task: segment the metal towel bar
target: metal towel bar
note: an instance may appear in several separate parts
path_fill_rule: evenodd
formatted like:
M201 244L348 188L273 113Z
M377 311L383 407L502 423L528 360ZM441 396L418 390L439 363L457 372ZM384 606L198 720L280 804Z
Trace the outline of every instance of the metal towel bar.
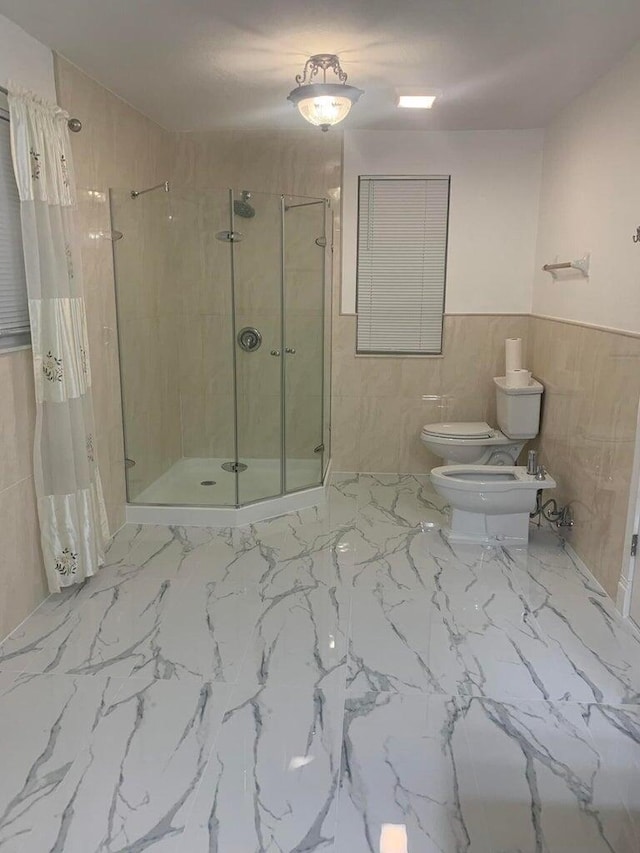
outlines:
M586 254L583 258L567 262L561 262L543 265L542 269L547 272L548 272L555 278L557 278L556 273L557 270L568 269L574 269L580 271L585 278L589 276L590 255Z

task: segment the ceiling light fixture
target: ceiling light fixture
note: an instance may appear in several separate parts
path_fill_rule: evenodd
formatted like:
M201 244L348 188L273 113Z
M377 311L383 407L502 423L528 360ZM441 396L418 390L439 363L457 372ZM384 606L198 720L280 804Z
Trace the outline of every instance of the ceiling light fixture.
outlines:
M440 92L426 92L418 90L397 90L397 105L399 108L416 109L431 109Z
M333 54L318 54L310 57L305 64L303 73L295 78L298 86L289 93L288 98L298 109L302 116L313 125L320 127L322 131L328 131L329 127L339 123L346 117L352 106L363 94L363 90L346 84L347 76L340 65L338 56ZM338 79L339 83L326 83L327 69L332 69ZM322 70L322 82L312 82Z

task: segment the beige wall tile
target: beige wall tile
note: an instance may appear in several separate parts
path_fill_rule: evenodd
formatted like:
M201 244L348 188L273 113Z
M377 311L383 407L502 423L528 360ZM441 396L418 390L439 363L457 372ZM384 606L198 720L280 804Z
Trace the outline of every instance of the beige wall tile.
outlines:
M46 582L42 564L33 479L29 477L0 492L0 516L3 522L0 553L0 582L3 592L0 598L0 639L4 638L32 612L47 596Z
M395 398L399 396L401 387L401 359L378 357L360 357L361 364L361 387L360 396L366 399L376 397Z
M35 423L35 408L32 357L30 349L17 352L0 355L0 430L0 492L32 474L32 460L33 438Z
M332 456L340 459L345 470L398 470L390 467L368 468L372 464L382 465L381 458L388 467L395 459L404 472L428 470L440 461L425 449L420 454L419 431L424 423L457 420L485 420L495 425L495 387L491 378L504 373L504 340L508 337L522 337L526 352L528 318L519 316L446 316L444 327L443 353L441 358L355 357L355 317L334 315L333 354L333 392L338 406L346 399L361 398L363 413L383 408L371 401L379 398L387 401L391 431L387 439L394 446L381 453L376 432L372 429L362 432L357 447L357 457L350 457L349 452L355 452L355 446L344 430L333 436ZM334 407L333 419L339 418L339 410ZM423 396L435 396L435 400L423 401ZM403 430L412 430L411 434L404 435Z
M361 432L360 428L361 418L361 411L360 398L354 397L331 397L331 441L333 470L338 471L347 471L356 472L360 470L360 444Z
M334 355L332 365L332 386L333 394L337 397L360 397L362 394L362 370L363 360L355 358L352 354L351 356Z
M399 468L400 453L399 438L399 430L401 418L401 412L399 407L389 404L389 399L382 397L361 397L359 470L366 472L397 472Z
M32 459L35 416L32 357L31 349L0 355L0 485L0 517L2 521L0 532L0 585L4 593L0 596L0 640L9 633L40 604L47 594L46 585L39 542L39 531L32 476Z
M424 396L439 396L442 392L442 374L443 358L407 358L401 360L400 383L400 396L419 400Z
M401 398L400 406L399 428L397 432L398 450L398 471L402 473L427 473L434 467L443 464L442 460L430 453L421 441L420 436L422 428L425 424L439 422L441 411L439 401L424 401L413 398Z
M558 483L556 498L562 504L569 503L574 513L574 528L565 532L570 543L612 597L616 596L625 545L624 538L634 447L638 398L640 394L640 340L622 335L561 322L530 318L530 336L533 372L545 385L541 430L537 443L543 460Z

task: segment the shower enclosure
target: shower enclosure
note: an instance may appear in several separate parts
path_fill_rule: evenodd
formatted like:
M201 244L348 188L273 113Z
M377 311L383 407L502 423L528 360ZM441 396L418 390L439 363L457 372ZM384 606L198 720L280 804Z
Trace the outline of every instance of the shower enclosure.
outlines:
M114 257L126 464L128 506L187 507L237 507L321 486L329 459L330 319L330 271L326 246L331 214L326 200L235 190L193 190L165 183L152 189L110 190L112 230Z

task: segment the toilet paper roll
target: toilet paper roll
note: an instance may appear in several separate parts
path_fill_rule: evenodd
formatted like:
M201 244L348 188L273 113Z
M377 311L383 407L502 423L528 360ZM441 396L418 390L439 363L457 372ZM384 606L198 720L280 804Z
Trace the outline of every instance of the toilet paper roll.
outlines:
M510 370L522 369L522 338L510 338L505 340L505 368L507 376Z
M506 385L509 387L528 387L531 380L531 372L523 368L518 369L506 370Z

